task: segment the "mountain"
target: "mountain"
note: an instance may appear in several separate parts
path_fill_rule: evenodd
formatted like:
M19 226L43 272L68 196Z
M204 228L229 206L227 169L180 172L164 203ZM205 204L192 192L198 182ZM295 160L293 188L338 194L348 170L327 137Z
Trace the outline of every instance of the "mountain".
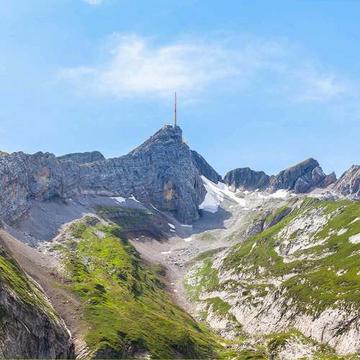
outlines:
M0 218L4 221L12 221L26 213L29 209L31 200L47 201L55 198L65 200L81 194L91 194L109 196L135 197L139 201L150 204L163 211L167 211L173 214L178 220L188 224L199 218L198 206L203 200L205 193L198 168L198 162L194 163L194 155L182 139L182 131L179 127L165 126L143 144L125 156L104 160L100 153L72 154L57 158L52 154L39 152L31 156L22 152L0 156L0 202L2 206L0 212ZM209 169L203 161L203 168Z
M215 171L213 167L210 166L207 162L200 154L193 150L191 152L193 161L200 174L204 176L208 179L215 183L217 183L220 181L222 181L222 177Z
M334 185L333 189L338 193L345 196L356 199L360 199L360 165L353 165L350 169L345 172Z
M60 156L40 152L32 155L23 153L0 153L0 324L0 358L128 358L261 359L282 360L313 359L334 360L359 358L360 350L359 296L360 292L359 260L360 240L359 166L352 166L337 182L334 174L325 175L316 159L308 159L273 176L246 168L232 170L223 179L205 159L185 143L180 127L167 125L126 155L106 160L98 151Z
M235 189L250 190L266 190L272 192L282 189L294 191L296 193L306 193L315 188L324 188L330 185L336 181L336 177L334 173L329 175L325 175L322 169L317 161L311 158L282 171L276 176L268 176L263 172L254 171L249 168L235 169L226 174L224 179L226 184Z
M57 158L62 161L73 161L78 164L82 164L91 163L96 161L100 161L105 160L105 157L98 151L91 151L93 152L75 153L68 154L61 156Z
M244 240L226 249L219 249L205 253L192 262L186 278L189 297L198 304L198 311L202 310L202 316L225 337L235 339L241 336L245 337L248 345L259 358L282 359L354 359L359 357L344 356L350 354L360 354L360 305L358 295L360 291L359 261L358 254L360 250L360 203L347 200L339 201L313 199L309 198L297 199L293 197L290 201L271 198L261 200L261 207L256 214L245 218L250 224L271 223L271 226L258 226L255 233L249 234L246 229L234 226L227 238L244 236ZM319 344L325 344L345 357L325 354L329 350ZM248 206L257 198L251 197ZM285 216L277 216L285 211Z
M255 171L248 168L239 168L231 171L226 174L224 178L224 182L228 185L234 190L238 189L252 191L259 189L260 190L264 190L268 188L270 183L270 177L262 171Z

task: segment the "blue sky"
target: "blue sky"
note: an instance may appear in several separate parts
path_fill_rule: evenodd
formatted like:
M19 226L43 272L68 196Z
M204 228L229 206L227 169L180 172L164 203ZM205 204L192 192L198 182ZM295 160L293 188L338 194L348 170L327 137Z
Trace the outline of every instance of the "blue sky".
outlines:
M109 157L124 154L140 143L172 118L173 91L177 89L179 100L179 121L189 145L200 152L221 173L236 167L248 166L271 174L311 156L319 160L326 172L334 170L339 175L353 164L360 163L360 21L360 2L343 0L223 0L101 0L2 0L0 6L0 122L1 150L33 152L40 150L59 154L97 149Z

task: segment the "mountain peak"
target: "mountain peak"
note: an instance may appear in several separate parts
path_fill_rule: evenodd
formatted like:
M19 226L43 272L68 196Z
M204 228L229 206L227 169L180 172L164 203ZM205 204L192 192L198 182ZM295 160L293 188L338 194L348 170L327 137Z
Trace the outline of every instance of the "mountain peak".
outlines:
M130 154L134 155L138 153L139 151L143 151L157 145L168 145L172 143L183 144L182 129L178 126L169 125L165 125L142 144L130 152Z
M336 181L336 177L334 173L327 175L324 173L317 160L309 158L280 172L276 175L271 177L260 171L261 172L254 171L248 168L241 168L230 171L225 177L225 182L229 185L236 189L251 190L257 189L262 190L269 190L273 192L282 189L291 190L297 193L306 193L317 187L326 187Z

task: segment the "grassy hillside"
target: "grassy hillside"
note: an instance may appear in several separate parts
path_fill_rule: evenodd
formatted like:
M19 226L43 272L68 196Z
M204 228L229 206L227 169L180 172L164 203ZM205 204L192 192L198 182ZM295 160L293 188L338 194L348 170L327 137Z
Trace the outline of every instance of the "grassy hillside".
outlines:
M295 314L307 314L314 320L326 309L341 309L349 314L349 320L334 336L342 336L341 331L345 334L354 319L353 314L360 312L360 203L349 201L329 201L307 198L290 204L293 210L273 226L224 252L203 254L188 272L185 282L189 297L200 304L205 311L204 318L228 319L229 323L236 321L232 313L232 307L244 306L252 309L253 321L265 311L269 305L264 304L265 299L281 299L282 311ZM245 350L241 353L246 359L275 358L283 345L292 343L299 346L312 348L312 355L306 358L319 359L354 359L358 356L343 357L335 355L332 349L319 344L290 328L283 334L273 333L267 337L260 336L255 339L245 332L241 333L241 324L238 323L240 338ZM282 209L268 216L272 221Z
M86 341L91 350L99 357L128 357L138 356L142 353L148 353L154 358L206 358L213 357L216 349L215 338L208 330L197 323L187 314L173 303L169 295L160 281L155 269L151 269L143 264L134 248L121 235L121 229L116 225L106 225L98 223L91 218L71 225L71 236L61 247L72 290L79 295L83 302L85 319L89 325Z
M360 262L359 258L360 250L360 243L351 243L350 238L355 235L360 233L360 206L359 202L341 201L322 201L315 199L305 199L299 208L295 208L292 212L279 223L265 231L249 239L242 244L235 247L224 262L224 270L235 269L239 272L255 274L262 279L272 278L292 274L291 278L281 284L286 291L287 295L296 300L296 304L301 310L315 314L327 307L338 306L360 308ZM284 241L290 244L295 243L300 236L308 231L306 228L280 233L283 229L293 221L307 217L311 219L312 214L317 214L326 219L324 226L314 233L308 233L309 243L302 246L299 242L299 248L287 259L279 254L279 247L284 246ZM271 291L271 284L267 284L263 291ZM248 286L250 291L253 286Z
M14 296L22 305L27 306L33 310L31 311L36 311L40 313L44 313L51 318L58 321L58 317L44 295L33 282L20 268L16 262L5 250L0 243L0 288L11 292ZM0 307L0 321L7 316L7 311L4 307Z

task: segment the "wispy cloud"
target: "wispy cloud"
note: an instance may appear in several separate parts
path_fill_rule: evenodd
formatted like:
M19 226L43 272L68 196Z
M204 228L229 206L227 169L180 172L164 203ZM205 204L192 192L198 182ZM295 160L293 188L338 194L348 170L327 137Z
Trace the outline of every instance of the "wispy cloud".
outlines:
M117 35L105 62L95 66L89 65L61 70L61 77L73 81L82 92L109 95L119 98L147 96L158 97L168 96L175 90L179 90L189 98L197 96L211 87L218 89L227 89L232 88L240 92L255 86L263 91L280 92L290 100L301 102L320 102L333 100L344 95L348 86L335 74L324 70L319 66L304 64L295 49L285 43L273 41L226 39L219 40L189 39L168 44L157 45L153 40L135 35Z
M82 0L85 2L89 4L90 5L94 6L101 5L103 2L103 0Z

